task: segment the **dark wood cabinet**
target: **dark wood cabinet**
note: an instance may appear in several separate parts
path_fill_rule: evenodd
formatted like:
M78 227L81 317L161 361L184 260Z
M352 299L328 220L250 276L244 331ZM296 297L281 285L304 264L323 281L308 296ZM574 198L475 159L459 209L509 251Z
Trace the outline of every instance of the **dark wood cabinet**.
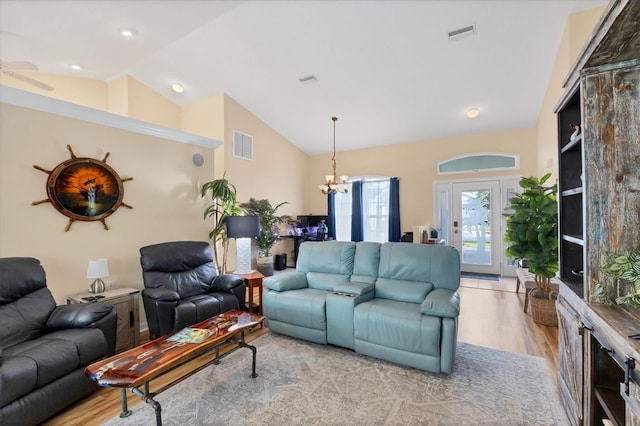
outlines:
M558 119L560 270L560 293L557 303L559 323L559 356L558 389L572 425L640 425L640 341L628 337L640 332L640 309L626 306L605 306L593 298L596 284L606 279L601 270L611 252L619 253L627 249L640 246L640 32L637 27L640 16L640 0L613 0L607 7L601 19L566 81L566 93L556 109ZM580 135L574 135L570 124L580 125Z

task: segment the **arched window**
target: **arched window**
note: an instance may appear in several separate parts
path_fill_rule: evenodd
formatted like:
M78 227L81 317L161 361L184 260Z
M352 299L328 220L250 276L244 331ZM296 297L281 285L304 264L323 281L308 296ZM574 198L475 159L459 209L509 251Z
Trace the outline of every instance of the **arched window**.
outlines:
M452 158L438 163L438 174L442 174L463 173L472 172L519 169L519 156L515 154L487 153L478 153Z

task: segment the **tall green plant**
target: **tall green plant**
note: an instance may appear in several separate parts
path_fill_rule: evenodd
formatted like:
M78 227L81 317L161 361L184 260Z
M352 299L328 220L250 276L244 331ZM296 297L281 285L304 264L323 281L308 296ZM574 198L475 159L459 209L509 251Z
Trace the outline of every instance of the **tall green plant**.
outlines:
M277 215L276 212L282 205L287 204L287 202L283 202L273 207L268 199L263 199L257 200L251 197L249 201L239 205L247 215L260 215L260 220L261 230L259 236L254 239L263 256L269 256L271 249L275 243L280 238L279 234L279 230L277 225L283 223L291 218L289 215Z
M204 183L201 189L201 197L206 197L209 192L212 202L205 207L204 215L204 219L210 218L214 218L214 225L209 234L209 238L213 243L213 250L216 261L221 267L221 272L225 274L228 249L225 221L226 217L240 215L242 212L236 199L237 188L227 180L224 175L221 179L217 179L209 182ZM218 246L222 245L222 261L220 262Z
M557 185L545 186L546 181L550 178L551 172L538 179L534 177L522 178L519 184L524 190L510 199L510 204L503 215L507 217L507 228L504 241L508 243L506 254L511 258L527 260L530 272L536 275L536 289L539 297L548 297L550 289L550 280L558 270L558 209L556 196L557 192Z

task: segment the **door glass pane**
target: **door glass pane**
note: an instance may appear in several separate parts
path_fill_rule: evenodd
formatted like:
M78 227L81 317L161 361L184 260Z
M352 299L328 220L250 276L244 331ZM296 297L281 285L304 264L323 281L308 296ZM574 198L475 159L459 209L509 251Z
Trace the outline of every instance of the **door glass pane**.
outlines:
M488 265L492 265L491 254L491 229L490 190L473 190L461 192L462 220L462 262L467 264Z
M440 219L439 238L445 240L445 244L449 246L448 236L448 232L449 226L448 222L449 212L449 191L441 191L440 196Z

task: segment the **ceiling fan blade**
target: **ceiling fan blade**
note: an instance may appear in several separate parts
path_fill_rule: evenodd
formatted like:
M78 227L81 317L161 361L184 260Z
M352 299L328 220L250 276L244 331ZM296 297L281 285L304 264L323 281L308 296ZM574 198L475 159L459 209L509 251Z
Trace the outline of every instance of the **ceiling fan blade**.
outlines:
M38 70L38 67L34 64L30 62L26 61L9 61L5 62L0 60L0 68L4 70L16 70L33 71Z
M26 76L12 72L8 71L5 71L5 74L22 81L47 91L53 91L54 89L53 87L44 83Z

